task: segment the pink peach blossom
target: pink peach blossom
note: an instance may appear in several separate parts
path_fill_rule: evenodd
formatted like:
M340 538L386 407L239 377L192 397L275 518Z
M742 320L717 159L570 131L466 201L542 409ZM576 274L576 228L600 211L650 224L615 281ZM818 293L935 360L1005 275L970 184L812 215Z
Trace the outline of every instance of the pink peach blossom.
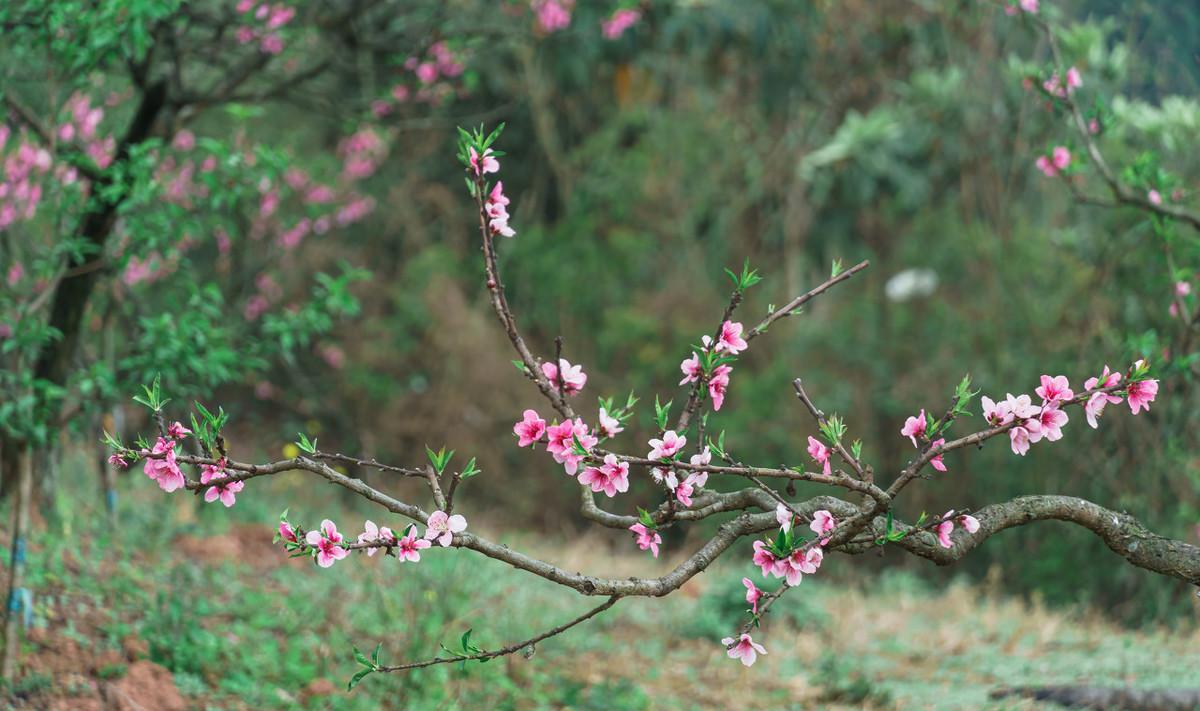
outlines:
M391 529L387 527L379 527L371 520L364 521L364 532L360 534L357 539L357 543L376 543L395 544L397 541L396 537ZM368 557L372 557L382 549L378 547L370 547L365 550Z
M698 356L696 352L692 352L691 357L680 362L680 369L685 377L678 383L681 385L699 380L703 374L703 370Z
M823 550L818 547L806 550L802 549L795 550L786 560L782 569L787 585L794 587L800 584L804 574L814 574L820 566L823 559Z
M1135 415L1142 409L1149 410L1149 403L1155 400L1159 387L1159 381L1155 379L1148 379L1128 384L1127 392L1127 401L1132 413Z
M787 566L787 560L776 557L771 551L767 543L762 540L756 540L753 544L753 548L754 552L752 558L753 563L759 566L763 575L778 577L783 573L785 566Z
M173 439L159 437L149 454L163 454L162 458L146 458L144 465L144 473L157 482L161 489L167 492L172 492L185 486L186 480L176 461L175 443Z
M677 475L672 471L666 477L667 486L671 489L677 500L681 504L685 507L689 507L693 504L691 497L697 487L696 480L698 476L694 473L690 473L682 481L678 480Z
M927 428L927 423L924 409L921 409L919 416L907 418L900 432L902 436L908 437L912 442L913 446L920 448L916 438L924 436Z
M213 502L219 499L225 507L232 507L236 501L236 496L244 487L244 481L222 482L229 476L224 467L224 459L216 465L203 465L201 475L201 484L213 484L206 491L204 497L206 502Z
M708 382L708 392L713 404L713 411L719 411L721 408L725 399L730 381L731 366L723 364L715 368Z
M469 163L472 170L477 176L481 176L485 174L498 172L500 166L498 160L493 156L490 148L485 150L481 156L473 147L469 147Z
M930 464L936 471L946 472L947 468L944 462L942 453L940 453L930 458ZM942 446L946 443L944 438L939 438L931 442L931 448L937 448Z
M819 510L813 513L813 519L809 527L813 532L820 536L830 532L836 528L837 522L834 516L827 510Z
M1030 432L1025 426L1018 426L1009 430L1010 439L1012 451L1017 454L1023 456L1028 452L1030 444Z
M642 523L636 523L628 528L637 536L636 543L640 550L651 550L653 557L657 558L659 553L659 546L662 541L661 537L656 530L647 529Z
M758 654L766 655L767 651L759 644L754 642L749 634L741 634L736 642L732 637L722 638L722 644L726 646L728 656L733 659L739 659L745 667L750 667L755 663Z
M1061 428L1068 423L1069 419L1067 413L1059 409L1057 403L1052 403L1043 407L1038 416L1039 427L1035 430L1030 429L1030 442L1037 442L1044 438L1049 441L1059 441L1062 437Z
M420 562L420 555L419 551L431 547L430 540L416 537L416 527L410 525L405 536L399 539L397 543L396 550L397 558L402 562Z
M1068 400L1072 398L1074 394L1070 387L1067 377L1063 375L1056 376L1042 375L1040 378L1041 385L1035 389L1035 393L1047 403L1063 400Z
M1014 419L1008 405L1003 401L997 403L987 396L982 396L981 401L983 408L983 417L993 427L1006 425Z
M757 615L757 611L758 602L765 593L756 587L752 581L748 578L742 578L743 585L747 588L746 597L746 602L752 606L752 613Z
M782 503L778 503L776 509L776 517L777 521L780 525L782 531L786 532L789 531L792 525L794 515L791 509Z
M1085 381L1085 390L1090 391L1100 388L1106 388L1118 385L1122 378L1121 372L1110 372L1109 366L1105 365L1102 374L1098 377L1092 377ZM1119 398L1109 401L1114 403L1121 402Z
M294 543L299 543L298 538L295 530L288 522L284 521L279 523L278 531L281 539Z
M1102 414L1105 407L1110 401L1110 396L1102 392L1096 392L1090 396L1085 405L1085 414L1088 424L1094 429L1098 428L1098 419ZM1117 398L1118 403L1121 398Z
M518 447L526 447L540 440L547 430L545 420L541 418L535 410L527 409L523 412L523 420L513 425L513 431L519 438Z
M344 540L332 520L324 519L321 524L319 531L309 531L306 535L306 543L317 549L316 561L320 567L327 568L332 566L336 561L345 558L349 552L339 544Z
M827 476L831 475L830 453L830 449L821 442L812 436L808 436L808 444L807 451L817 464L823 466L823 473Z
M580 392L586 384L587 376L582 370L582 365L572 365L565 359L560 359L558 365L548 362L542 363L541 368L544 375L556 389L561 388L566 395L574 395ZM561 373L562 379L561 385L559 378Z
M651 447L651 451L647 455L647 459L655 460L664 459L669 459L684 448L686 444L686 437L678 436L674 430L668 430L663 433L662 439L654 438L650 439L648 443Z
M1032 404L1031 396L1025 394L1014 396L1010 392L1007 396L1005 403L1009 411L1018 419L1026 419L1034 417L1040 412L1040 407Z
M722 326L721 332L717 340L715 348L716 352L727 352L732 354L736 354L745 350L749 346L742 336L743 324L736 322L725 321Z
M563 464L567 474L574 477L578 470L578 465L586 457L577 453L574 447L575 439L578 439L581 446L588 451L598 443L598 438L591 434L587 426L579 417L573 421L567 420L560 424L552 425L547 428L548 443L547 448L557 462Z
M628 481L629 467L628 462L618 460L614 454L609 453L605 455L602 465L598 467L594 466L585 468L579 476L580 483L591 487L592 491L596 493L603 492L610 497L614 497L619 492L627 492L629 485Z
M945 520L938 525L935 530L938 543L944 548L948 549L953 547L953 543L951 540L950 535L954 528L954 522L951 520Z
M464 516L458 514L448 515L443 511L439 510L432 512L427 521L427 530L424 538L428 540L435 540L443 547L449 547L452 542L453 534L460 533L466 530L468 524Z
M611 439L624 430L624 428L618 419L609 415L603 406L599 410L598 423L599 421L598 429L602 436Z

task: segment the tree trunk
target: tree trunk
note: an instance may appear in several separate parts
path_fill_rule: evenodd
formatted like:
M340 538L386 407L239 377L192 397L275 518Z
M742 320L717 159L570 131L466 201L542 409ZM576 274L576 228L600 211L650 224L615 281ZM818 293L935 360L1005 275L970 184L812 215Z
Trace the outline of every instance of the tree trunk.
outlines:
M21 621L26 611L27 595L23 589L23 583L26 553L26 537L28 532L31 500L33 495L32 450L28 445L21 454L16 498L14 502L12 538L6 610L3 657L0 661L0 679L7 681L12 678L19 655Z

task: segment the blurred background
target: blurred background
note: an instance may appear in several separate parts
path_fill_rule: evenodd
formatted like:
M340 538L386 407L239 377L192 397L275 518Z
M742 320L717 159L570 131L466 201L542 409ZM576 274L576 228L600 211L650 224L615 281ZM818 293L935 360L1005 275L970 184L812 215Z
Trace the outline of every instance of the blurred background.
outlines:
M137 468L117 475L103 465L102 429L133 439L154 429L130 397L158 374L181 419L192 399L228 411L230 456L248 462L294 456L297 431L320 439L322 449L417 466L426 447L450 447L482 468L458 499L474 530L590 573L656 574L697 547L720 521L672 532L659 562L637 552L626 534L588 526L577 513L577 489L547 457L514 447L511 426L540 396L511 366L512 351L488 306L474 210L455 158L456 126L507 125L498 145L516 238L499 243L510 303L535 354L552 359L555 337L590 376L577 408L594 420L593 397L642 399L621 441L632 452L653 433L653 399L683 401L677 364L716 323L730 291L723 270L748 260L764 277L738 313L748 323L824 280L834 260L872 266L757 342L740 361L725 407L709 419L739 457L756 463L801 462L812 423L790 393L796 376L823 410L840 413L885 482L910 456L899 426L921 407L941 413L964 373L991 398L1033 390L1041 373L1067 374L1076 388L1102 368L1151 359L1163 389L1147 416L1111 411L1097 431L1073 414L1065 440L1018 458L998 443L948 456L949 474L911 487L899 515L978 507L1028 493L1074 494L1134 515L1161 534L1195 543L1200 534L1194 345L1169 312L1177 281L1197 281L1197 235L1156 225L1141 211L1084 206L1033 164L1055 144L1084 149L1026 80L1050 68L1049 48L1028 17L992 2L648 0L640 3L443 1L254 4L229 2L15 3L1 12L7 158L26 144L52 152L34 208L0 225L0 362L4 543L8 547L18 451L36 451L22 659L4 698L17 708L122 708L125 696L158 708L695 708L738 699L752 707L981 707L996 686L1078 681L1187 685L1163 670L1198 667L1195 590L1125 564L1082 528L1049 522L1004 532L946 570L890 549L877 556L833 557L767 629L768 663L743 673L714 643L739 621L750 546L667 601L635 601L526 659L368 679L348 694L354 647L382 647L389 663L430 656L473 625L496 647L578 613L587 601L456 550L409 565L355 559L330 572L287 562L269 540L280 510L303 522L333 517L349 535L380 512L301 474L251 481L232 510L160 491ZM1153 163L1189 201L1198 172L1200 9L1184 3L1065 0L1040 7L1107 120L1098 141L1116 169ZM416 485L357 469L353 473L401 498L428 505ZM73 331L57 307L82 274L91 276ZM656 500L649 481L636 481L622 510Z

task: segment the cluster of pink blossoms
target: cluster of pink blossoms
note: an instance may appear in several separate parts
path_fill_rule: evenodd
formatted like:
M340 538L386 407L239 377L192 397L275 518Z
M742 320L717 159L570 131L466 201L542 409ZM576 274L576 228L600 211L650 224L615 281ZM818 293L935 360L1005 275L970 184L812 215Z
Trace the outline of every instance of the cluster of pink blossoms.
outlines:
M579 418L549 425L535 410L528 409L523 412L523 419L514 424L513 431L518 437L518 447L525 447L540 442L544 436L547 440L547 450L557 462L564 465L565 473L574 477L586 455L599 441L597 435ZM611 497L628 490L629 464L608 453L600 465L588 467L579 475L579 483L590 487L596 493L602 492ZM619 420L611 416L601 407L599 434L610 438L623 430ZM561 362L563 372L570 373L571 369L565 360ZM585 376L578 372L580 379L574 381L580 389ZM553 374L547 373L553 384L559 370L555 369ZM580 454L576 447L577 442L586 454Z
M571 21L571 9L574 5L573 0L530 0L530 6L534 13L539 30L548 34L567 28Z
M60 186L75 185L79 180L78 171L72 166L54 161L50 146L38 145L23 132L11 143L12 131L7 124L0 123L0 155L8 154L3 156L3 170L0 176L0 231L20 222L32 219L47 193L47 182L52 178ZM83 150L99 169L107 168L113 160L116 142L114 136L100 136L98 129L104 115L104 109L92 105L87 97L78 93L72 95L63 105L61 114L50 140L60 143L75 144Z
M811 543L796 545L789 554L778 554L773 544L763 540L756 540L753 545L753 563L758 566L765 577L784 578L786 586L798 586L804 575L815 574L823 562L824 554L823 547L831 541L827 535L837 527L837 520L828 510L817 510L813 515L809 528L820 539ZM749 634L742 633L736 640L730 636L721 640L730 658L739 660L748 667L754 664L759 654L768 654L761 645L754 642ZM780 525L781 535L785 535L789 546L793 545L791 534L795 518L794 513L782 503L776 508L776 518ZM745 599L755 617L759 614L758 603L767 593L756 586L750 578L743 578L742 582L746 589Z
M591 450L598 442L598 438L591 433L590 429L582 419L577 417L573 420L569 420L547 427L546 432L548 438L547 451L550 452L556 462L563 464L565 473L570 476L575 476L578 470L579 464L586 458L586 452ZM576 443L582 448L584 454L576 450Z
M1063 146L1056 146L1051 152L1049 156L1043 155L1038 157L1035 162L1035 167L1039 170L1047 177L1053 178L1057 176L1068 168L1071 162L1072 158L1070 150Z
M509 216L506 206L511 202L503 193L502 181L498 181L489 193L485 203L485 209L489 218L489 228L493 234L499 234L505 237L513 237L516 233L508 224Z
M650 473L655 482L663 485L681 505L689 508L692 504L692 496L696 490L705 486L708 479L708 472L701 470L690 470L685 474L678 473L668 465L683 451L686 444L686 437L679 435L674 430L666 430L660 438L651 438L648 443L651 448L646 459L661 461L668 466L658 466L651 468ZM688 462L694 466L703 466L711 463L712 453L706 445L703 450L691 456Z
M440 510L432 513L427 520L427 529L424 537L418 537L416 526L410 524L404 535L399 537L388 527L381 527L370 520L364 521L364 530L357 538L357 544L380 544L366 547L366 553L370 557L381 550L390 549L400 562L420 562L420 551L432 547L434 542L443 547L452 545L453 535L467 530L466 518L459 514L450 515ZM350 554L343 537L332 520L324 519L318 530L308 531L304 537L304 544L311 548L320 567L327 568ZM285 520L280 523L278 531L280 539L284 540L290 550L301 548L298 532L290 523Z
M216 465L203 465L201 475L201 484L213 484L205 492L204 498L206 502L213 502L219 500L225 507L232 507L236 501L236 496L244 487L244 481L225 482L228 477L225 460L221 458Z
M260 51L266 54L276 55L282 52L284 44L278 30L289 23L295 16L296 12L295 8L282 3L269 4L265 2L259 3L255 0L239 0L236 6L236 12L245 16L244 21L255 24L242 24L235 32L236 40L242 44L249 44L258 41Z
M497 181L485 199L485 211L489 220L488 225L492 234L497 234L507 237L512 237L517 233L507 224L510 217L507 211L510 200L504 195L502 181ZM478 177L499 171L500 165L490 148L484 150L481 155L473 146L468 149L470 170ZM556 365L547 363L543 365L543 370L552 369L557 372ZM587 376L583 376L577 387L581 388ZM547 372L547 376L553 380L554 376ZM576 372L580 368L575 366Z
M641 523L636 523L628 528L636 535L636 543L641 551L651 550L653 557L657 558L659 553L659 547L662 542L661 535L655 530L646 526Z
M187 481L176 460L175 448L178 441L188 436L192 432L177 421L168 427L166 436L160 436L151 450L142 450L141 454L146 457L144 464L144 473L156 481L161 489L167 492L172 492L184 487ZM128 465L115 453L109 459L110 463L123 467ZM163 455L154 457L146 455Z
M710 350L719 354L735 355L745 350L749 346L742 335L743 325L737 322L726 321L722 325L721 331L715 345L710 337L706 335L702 338L702 349L706 355ZM715 367L707 377L707 389L712 402L714 411L720 411L726 396L733 367L725 363ZM680 369L684 376L678 384L682 385L700 380L705 377L704 369L699 355L693 351L690 357L680 363Z
M409 56L403 66L405 71L410 72L411 80L403 81L392 86L387 97L374 100L371 104L371 111L375 117L381 118L390 114L400 105L412 101L437 105L457 92L461 94L464 90L461 85L456 88L449 80L457 79L465 72L465 66L459 55L443 40L431 44L424 56Z
M49 172L53 164L50 153L46 149L37 147L23 139L16 149L5 158L3 181L0 181L0 231L19 221L32 219L41 200L43 188L39 180ZM0 150L4 149L9 137L9 128L0 123Z
M1078 88L1082 86L1082 81L1080 72L1074 67L1070 67L1066 73L1065 83L1062 81L1056 71L1049 78L1042 83L1043 88L1049 95L1064 98L1073 93Z
M571 11L574 6L574 0L530 0L529 5L533 13L538 30L544 34L551 34L565 29L570 25L572 18ZM621 8L614 11L610 17L600 22L602 36L609 41L617 39L641 20L642 14L639 10L630 8Z
M831 452L829 448L821 442L812 436L808 436L808 444L807 451L817 464L823 466L823 473L828 477L831 473L831 467L830 460Z
M603 37L609 40L616 40L641 19L641 12L635 9L622 8L615 11L610 18L601 22L601 30Z
M580 483L591 487L592 491L597 493L602 492L609 497L615 497L616 493L628 491L629 485L628 477L629 473L629 466L628 462L618 460L614 454L609 453L605 455L602 465L598 467L594 466L585 468L579 479Z
M1069 421L1069 415L1060 408L1076 396L1066 376L1042 375L1035 393L1042 401L1036 405L1029 394L1014 395L1009 393L1004 400L997 402L986 396L981 397L984 418L991 427L1008 427L1012 452L1024 456L1032 445L1044 440L1051 442L1062 439L1062 429ZM1098 419L1107 405L1118 403L1126 399L1133 414L1149 409L1149 405L1157 396L1159 384L1157 379L1142 379L1129 383L1125 390L1125 396L1103 390L1120 385L1123 374L1113 371L1106 365L1099 376L1090 378L1084 384L1085 392L1091 393L1083 404L1088 425L1098 428ZM925 439L928 425L924 409L917 416L907 418L899 433L910 439L915 447L920 448L919 438ZM1144 360L1138 360L1130 371L1143 373L1149 368ZM939 454L930 461L937 470L946 471ZM931 449L945 444L944 438L930 442Z
M349 180L360 180L373 174L388 154L388 146L373 127L361 128L340 142L337 152L343 163L342 174Z
M797 548L789 555L782 557L776 555L770 548L770 544L762 540L756 540L753 544L753 563L759 567L764 576L783 578L789 586L798 586L805 574L814 574L822 564L824 555L822 547L829 539L825 538L820 541L820 545L807 548L803 546ZM815 513L810 528L819 535L827 533L836 526L836 521L830 512L823 510ZM786 531L791 525L791 512L781 507L784 513L776 512L782 527Z
M956 519L954 510L950 510L941 516L941 521L934 529L939 545L948 549L953 546L950 536L955 526L955 520L969 533L973 534L979 529L980 525L977 519L969 515L965 514L959 515Z

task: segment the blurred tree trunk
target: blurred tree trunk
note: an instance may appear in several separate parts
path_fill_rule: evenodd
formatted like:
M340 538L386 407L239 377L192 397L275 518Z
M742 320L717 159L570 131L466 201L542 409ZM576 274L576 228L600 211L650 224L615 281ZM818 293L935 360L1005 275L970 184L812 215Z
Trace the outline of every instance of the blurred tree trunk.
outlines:
M30 505L33 494L32 448L26 446L19 458L17 494L13 509L13 522L8 584L7 589L4 645L3 657L0 661L0 678L6 681L12 678L19 653L21 619L25 612L26 598L22 593L26 553L26 535L28 530Z

